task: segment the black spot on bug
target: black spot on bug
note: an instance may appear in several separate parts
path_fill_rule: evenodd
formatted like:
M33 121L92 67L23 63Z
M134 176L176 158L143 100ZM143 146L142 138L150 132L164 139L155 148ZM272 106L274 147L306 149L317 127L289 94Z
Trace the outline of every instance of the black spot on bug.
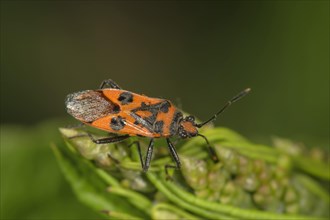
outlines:
M151 123L150 125L150 123L140 116L133 112L130 113L130 114L135 120L134 124L136 124L143 127L147 128L150 132L153 132L153 128Z
M117 131L123 129L125 126L125 119L120 116L116 117L115 117L111 119L110 126L113 130Z
M143 119L149 123L151 125L155 123L157 116L157 112L155 111L153 111L151 116L143 118Z
M120 111L120 106L119 105L115 105L113 109L113 113L119 113Z
M145 102L141 102L141 106L131 110L131 116L136 120L138 124L146 128L151 132L156 132L160 133L163 132L163 124L159 124L162 122L156 122L158 114L161 112L167 113L168 112L171 105L170 101L165 100L155 104L146 104ZM149 117L144 117L145 113L146 114L148 113ZM154 127L156 126L157 128ZM154 130L156 129L157 131Z
M120 101L122 105L125 105L130 103L133 102L133 95L129 92L123 92L123 94L122 92L118 98L118 101Z
M154 126L154 132L157 133L162 134L163 133L163 129L164 123L163 121L156 121L155 125Z
M170 110L169 109L171 106L170 102L166 101L165 103L161 105L160 110L161 112L166 113Z
M178 131L178 127L179 123L183 116L181 112L177 111L176 111L174 115L173 119L170 126L170 133L171 135L175 135Z

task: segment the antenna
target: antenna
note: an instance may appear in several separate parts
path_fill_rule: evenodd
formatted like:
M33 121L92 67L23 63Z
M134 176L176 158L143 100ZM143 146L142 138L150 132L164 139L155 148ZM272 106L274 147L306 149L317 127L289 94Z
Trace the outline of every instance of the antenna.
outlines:
M216 120L217 116L221 114L223 112L233 103L237 101L242 98L250 92L251 90L252 89L248 88L242 91L226 103L215 115L206 121L202 123L198 124L196 124L196 127L200 128L204 126L206 124L212 121Z

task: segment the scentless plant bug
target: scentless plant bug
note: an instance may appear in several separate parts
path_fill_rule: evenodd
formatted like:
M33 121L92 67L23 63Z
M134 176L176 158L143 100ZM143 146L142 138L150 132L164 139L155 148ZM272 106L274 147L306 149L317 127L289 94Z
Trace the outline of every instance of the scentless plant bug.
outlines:
M180 162L179 157L173 144L170 140L171 137L177 136L184 139L198 136L203 138L206 142L210 154L213 161L217 162L218 159L207 138L198 132L198 128L200 128L214 120L228 107L233 103L243 97L250 92L250 88L245 89L230 100L215 114L209 119L201 123L196 123L194 116L188 116L184 117L181 111L176 108L170 101L164 99L152 98L125 90L119 87L113 80L109 79L102 82L98 90L87 90L74 93L68 95L65 101L67 112L75 118L85 124L117 135L117 136L99 139L95 139L89 133L89 136L94 143L98 144L113 143L122 141L133 136L147 137L151 139L146 154L145 163L143 161L139 142L133 142L137 144L141 164L144 172L148 170L152 156L155 138L166 138L170 153L177 166L169 165L165 166L166 172L169 167L180 169Z

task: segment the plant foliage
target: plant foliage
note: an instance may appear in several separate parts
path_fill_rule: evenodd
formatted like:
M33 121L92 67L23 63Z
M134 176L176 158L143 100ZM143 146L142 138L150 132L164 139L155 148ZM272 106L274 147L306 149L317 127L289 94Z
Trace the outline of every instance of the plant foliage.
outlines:
M170 181L165 177L164 165L173 163L169 155L164 141L158 140L150 170L146 173L142 172L136 147L127 147L136 138L116 144L108 144L96 145L86 135L86 131L77 129L61 128L60 130L66 142L66 147L57 147L53 144L52 148L63 172L80 201L111 219L306 219L325 218L329 217L329 193L324 186L329 184L329 155L316 148L308 149L288 140L276 138L274 142L275 147L254 144L235 132L225 128L206 128L202 131L214 147L221 162L215 163L210 159L203 139L195 138L185 141L178 141L176 144L182 164L181 170L172 170Z

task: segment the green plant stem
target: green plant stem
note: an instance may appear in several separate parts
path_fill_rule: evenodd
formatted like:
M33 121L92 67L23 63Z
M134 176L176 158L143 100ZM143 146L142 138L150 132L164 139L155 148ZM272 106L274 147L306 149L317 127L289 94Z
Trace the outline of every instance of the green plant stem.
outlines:
M328 181L330 180L329 164L326 164L319 161L312 160L308 158L295 156L294 158L293 156L293 160L297 168L298 168L317 177L324 179Z
M145 213L150 215L150 211L152 207L152 204L147 198L136 192L131 190L125 189L121 187L109 187L107 190L109 193L119 195L125 197L134 205Z
M278 160L279 155L264 152L253 149L254 148L252 147L257 148L258 145L251 147L251 145L243 143L233 143L223 142L225 143L221 143L220 146L237 150L239 153L249 158L254 159L261 159L267 162L276 164Z
M120 212L114 211L101 211L110 217L114 219L119 219L132 220L130 219L135 220L142 220L144 219L136 216L135 216Z
M314 181L314 180L307 176L302 174L297 174L296 177L300 183L301 183L313 193L317 196L321 198L327 203L329 204L330 202L330 197L329 192L328 192L321 187L319 187L321 186Z
M118 181L107 173L107 172L99 168L97 168L95 169L97 174L109 185L114 186L118 186L120 185Z
M191 204L185 201L178 197L170 191L156 175L148 171L147 175L149 179L157 188L160 191L170 200L181 207L186 209L201 216L202 218L217 219L234 219L220 213L214 212L215 211L206 210L197 206Z
M140 171L142 170L140 162L124 161L122 162L120 162L120 167L123 168L131 170ZM160 167L151 166L148 171L153 172L160 171Z
M229 142L216 136L207 136L209 141L214 144L220 144L220 146L229 148L237 150L240 153L244 155L249 157L261 159L265 159L267 161L272 163L276 163L278 156L280 155L278 151L273 148L268 147L263 145L255 145L245 142ZM203 144L202 140L198 140L196 139L188 142L181 148L181 151L188 151L189 148L193 148L197 146L199 146Z
M152 165L159 166L165 166L163 165L171 163L172 159L171 158L167 156L168 157L164 157L156 160L152 162Z
M186 212L179 209L172 205L165 203L161 203L154 205L152 212L153 213L152 216L153 219L156 219L155 212L158 212L156 211L164 209L174 213L181 217L180 219L184 219L195 220L200 219Z
M174 184L161 178L162 183L170 192L183 200L188 203L196 207L200 207L204 209L231 216L241 218L247 219L274 220L284 219L289 220L295 220L299 219L300 220L311 219L311 217L294 215L288 215L271 213L263 211L249 210L238 208L231 206L221 204L207 201L199 198L181 189Z

